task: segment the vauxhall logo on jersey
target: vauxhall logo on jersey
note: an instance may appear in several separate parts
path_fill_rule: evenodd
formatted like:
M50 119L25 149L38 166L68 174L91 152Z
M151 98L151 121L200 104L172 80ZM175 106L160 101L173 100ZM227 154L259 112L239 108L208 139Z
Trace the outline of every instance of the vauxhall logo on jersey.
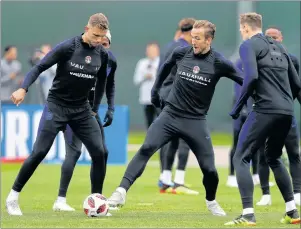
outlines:
M182 78L188 80L205 85L208 85L203 83L204 82L209 83L211 82L211 79L204 77L200 75L197 74L200 72L200 68L198 66L194 66L192 70L193 73L191 73L179 70L177 72L181 77ZM201 81L202 83L200 83Z
M84 67L84 65L80 65L72 62L70 62L71 66L79 69L83 69Z

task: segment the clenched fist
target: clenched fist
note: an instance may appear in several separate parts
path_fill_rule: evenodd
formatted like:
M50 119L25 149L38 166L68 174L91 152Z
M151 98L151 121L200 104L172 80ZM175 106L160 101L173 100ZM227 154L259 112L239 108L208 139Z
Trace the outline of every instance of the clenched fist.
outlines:
M17 107L19 105L23 102L24 99L26 94L26 90L22 88L19 89L12 93L11 98L11 99L15 105L16 103Z

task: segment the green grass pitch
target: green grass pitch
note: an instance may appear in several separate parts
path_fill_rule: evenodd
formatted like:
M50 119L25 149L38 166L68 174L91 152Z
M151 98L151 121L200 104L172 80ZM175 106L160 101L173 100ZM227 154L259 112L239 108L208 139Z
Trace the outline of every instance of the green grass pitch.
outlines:
M222 168L218 169L220 180L217 196L217 200L227 213L227 217L220 217L212 216L208 211L205 204L205 196L204 189L202 185L202 174L198 168L187 168L186 182L192 185L192 187L201 193L197 196L191 196L167 194L160 194L158 190L157 184L159 173L159 168L153 161L147 167L143 175L137 180L128 193L126 205L120 211L116 212L112 211L113 217L89 218L85 216L82 207L82 203L90 191L89 170L89 166L79 165L75 168L74 175L67 196L68 203L77 210L71 213L63 212L52 212L52 206L57 196L60 176L60 165L48 165L44 164L40 165L31 179L25 187L20 195L20 205L23 212L23 217L12 217L7 214L5 208L5 199L20 168L20 164L1 164L1 228L29 228L110 228L114 227L123 228L157 228L200 228L204 227L215 228L225 228L224 223L241 213L241 202L237 188L229 188L225 185L228 173L228 169ZM300 228L300 225L283 225L279 222L285 210L284 202L277 187L271 187L273 204L269 207L255 207L257 219L257 227L268 228L277 228L281 227ZM107 174L104 187L104 195L108 198L119 184L125 170L126 166L108 166ZM256 186L255 189L254 202L258 201L261 195L260 187ZM155 154L151 160L157 160ZM131 152L130 157L134 154Z

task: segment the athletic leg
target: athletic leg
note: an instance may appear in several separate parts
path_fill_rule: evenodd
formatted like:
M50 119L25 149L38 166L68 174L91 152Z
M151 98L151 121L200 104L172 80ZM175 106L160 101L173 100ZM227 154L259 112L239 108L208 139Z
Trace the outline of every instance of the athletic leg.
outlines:
M174 183L181 185L184 185L185 183L185 171L188 160L189 154L190 149L188 145L183 139L179 139L178 156L178 163L177 168L175 174Z
M87 107L86 109L78 113L72 120L69 124L74 133L83 143L86 147L90 155L92 160L90 173L91 185L91 193L98 193L102 194L103 188L103 184L105 176L105 153L100 128L95 117L91 115L91 108Z
M179 138L175 137L174 137L166 144L161 148L163 151L163 172L161 182L162 180L162 187L160 187L160 191L161 193L165 193L166 186L173 186L172 179L172 168L177 150L179 145Z
M262 195L261 200L255 205L262 206L271 205L270 185L269 180L270 173L270 169L265 156L265 144L258 149L259 157L259 176L262 193L263 197Z
M199 120L191 120L187 119L182 121L182 125L183 127L181 132L183 136L182 137L187 143L190 148L195 155L198 162L201 170L203 174L203 184L205 188L206 194L206 203L208 210L214 215L223 216L227 214L224 212L216 201L216 194L219 180L217 171L215 165L215 160L213 148L208 127L205 119ZM183 128L188 125L191 128Z
M286 168L281 159L282 151L283 147L292 123L292 117L285 115L277 115L277 119L274 124L272 128L266 143L265 153L267 161L273 172L276 182L286 204L286 216L280 221L283 223L293 223L297 222L300 223L300 219L299 216L294 199L292 184L289 174ZM281 129L281 131L278 130Z
M81 154L81 151L82 143L73 133L69 125L67 125L66 129L64 132L65 145L66 151L66 155L61 168L61 176L58 197L53 206L53 210L56 211L73 211L76 210L67 204L66 195L71 179L72 178L74 169L79 158Z
M167 112L163 110L157 119L153 123L148 130L144 143L129 164L126 170L121 182L119 186L109 199L108 199L110 207L114 208L124 205L125 201L126 193L133 184L137 178L141 176L145 168L147 163L152 155L160 148L165 144L173 137L177 135L178 130L178 120L174 115Z
M34 144L32 152L29 156L24 162L14 183L11 191L7 198L6 202L6 206L9 214L14 215L22 215L21 211L18 204L18 197L23 188L31 177L35 171L38 166L46 156L50 149L58 132L63 129L66 124L66 122L62 108L52 103L47 103L44 108L40 121L36 140Z
M253 199L254 185L250 171L250 162L253 154L257 152L259 148L263 145L268 135L268 132L271 125L271 120L268 115L261 114L253 111L248 115L246 122L244 124L240 133L236 150L233 160L239 189L242 201L243 208L243 212L241 216L236 219L225 224L226 225L233 225L238 224L245 223L249 225L256 225L255 215L254 217Z
M233 158L236 150L239 134L244 123L246 119L246 116L242 115L240 115L240 117L236 120L233 121L233 143L232 148L229 155L229 163L230 167L229 174L227 182L227 186L232 187L238 187L238 186L235 174L233 162Z
M296 119L294 117L293 122L291 128L287 137L285 141L285 147L288 155L290 172L293 184L294 198L297 205L300 205L301 182L301 175L300 177L301 169L301 161L299 147L299 143L300 135L299 133Z
M154 114L153 110L154 106L152 105L144 105L144 109L145 117L147 128L149 128L149 127L152 123L154 119Z

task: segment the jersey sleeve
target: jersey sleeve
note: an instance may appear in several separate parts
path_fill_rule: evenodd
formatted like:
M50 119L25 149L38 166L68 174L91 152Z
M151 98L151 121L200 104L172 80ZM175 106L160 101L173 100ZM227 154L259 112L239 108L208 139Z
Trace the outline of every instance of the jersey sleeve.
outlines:
M244 71L244 79L240 95L234 106L233 111L235 113L239 113L243 107L247 102L248 99L252 94L254 90L255 84L258 78L258 73L256 55L256 51L253 46L251 42L247 41L240 46L239 54L240 52L240 57Z
M21 87L28 91L28 89L36 80L41 73L54 65L67 58L71 52L72 53L74 50L74 39L70 39L59 44L53 49L38 63L28 72L23 82Z
M177 47L169 56L159 69L157 75L152 91L159 91L159 90L162 85L162 84L169 74L172 68L176 65L177 61L182 59L190 48L191 47Z
M115 73L117 69L117 62L115 58L111 58L111 72L110 70L108 77L107 75L106 93L107 101L108 105L108 109L114 111L114 107L115 89Z
M93 103L92 111L96 113L98 112L101 101L104 93L107 77L107 72L108 58L108 54L106 51L102 50L101 54L102 58L101 56L102 63L100 68L98 72L96 81L94 98Z

